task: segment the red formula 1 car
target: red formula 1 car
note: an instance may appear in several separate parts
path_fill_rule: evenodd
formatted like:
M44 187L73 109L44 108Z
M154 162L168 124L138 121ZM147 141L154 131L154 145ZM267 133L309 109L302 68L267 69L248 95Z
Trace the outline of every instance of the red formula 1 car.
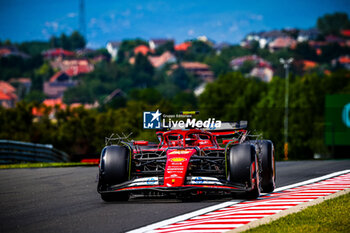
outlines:
M204 129L176 129L156 132L160 143L150 143L146 141L133 141L127 142L119 138L117 145L107 146L102 150L99 167L99 174L98 191L104 201L125 201L129 199L130 193L137 194L176 194L180 196L191 194L211 192L231 194L242 193L248 198L257 198L261 191L270 192L274 190L276 177L274 155L274 147L272 142L268 140L251 140L247 130L238 123L224 123L227 124L218 130Z

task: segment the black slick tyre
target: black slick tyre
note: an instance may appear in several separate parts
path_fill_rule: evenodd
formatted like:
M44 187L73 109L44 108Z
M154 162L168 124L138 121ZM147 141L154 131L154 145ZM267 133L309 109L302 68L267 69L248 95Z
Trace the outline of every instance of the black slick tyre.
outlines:
M245 193L245 197L249 199L253 199L259 197L260 193L259 170L255 148L252 144L244 144L236 145L230 148L228 160L228 178L230 182L234 183L238 183L252 188L252 190Z
M273 143L269 140L262 140L261 143L261 154L260 152L261 160L261 165L262 169L261 178L262 176L261 183L262 191L267 193L271 192L275 189L276 183L276 177L274 153L274 148Z
M108 202L113 201L127 201L129 198L129 193L125 192L110 192L106 193L103 191L108 191L108 187L113 185L120 184L128 180L128 171L129 151L126 147L118 146L107 146L102 150L100 162L99 173L98 191L101 193L101 197L104 201Z

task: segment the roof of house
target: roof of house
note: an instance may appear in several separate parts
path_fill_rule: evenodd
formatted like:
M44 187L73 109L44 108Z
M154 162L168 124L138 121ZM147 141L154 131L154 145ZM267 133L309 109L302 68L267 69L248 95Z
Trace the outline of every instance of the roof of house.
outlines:
M293 38L289 37L279 37L277 38L269 44L269 47L272 48L283 48L292 47L296 45L296 41Z
M284 37L288 35L286 33L279 30L270 30L272 31L267 31L258 33L256 34L263 38L267 38L274 39L280 37Z
M310 41L308 42L309 46L310 46L314 48L318 48L324 46L325 46L329 43L325 41Z
M11 54L12 52L10 49L6 48L0 48L0 56L5 56Z
M22 77L23 78L12 78L8 81L11 83L20 83L25 84L30 83L32 82L30 78L26 78Z
M209 66L206 64L198 62L181 62L181 66L186 69L209 69Z
M191 46L191 42L183 42L183 43L176 45L175 45L174 49L177 51L187 51L187 49Z
M214 75L214 73L210 70L206 70L204 71L198 71L197 70L196 75L202 76L213 77Z
M15 46L11 45L9 46L1 46L0 49L0 57L14 56L18 56L23 58L26 59L31 57L27 54L18 50L19 49Z
M236 58L230 61L230 65L232 66L236 66L240 67L244 62L249 61L253 62L259 66L261 67L265 67L265 66L269 67L272 65L269 62L254 54L255 55L249 55Z
M338 58L339 63L344 64L350 64L350 56L342 56Z
M181 62L181 67L188 71L193 72L197 74L198 73L199 75L199 71L208 71L210 67L206 64L198 62ZM179 68L178 64L173 64L171 67L172 70L175 70Z
M334 35L327 35L325 38L326 42L335 43L345 42L344 41L344 39Z
M16 90L16 88L15 88L9 83L5 81L0 81L0 91L3 91L5 93L14 93Z
M89 66L83 65L79 65L77 66L71 67L66 70L65 73L70 76L75 76L80 74L92 72L90 71L94 70Z
M162 45L168 42L174 42L174 40L172 39L156 38L158 39L152 39L148 40L151 42L151 41L155 44L159 46L160 45Z
M307 60L302 60L303 68L305 70L311 69L315 68L318 64L318 63L313 61Z
M157 56L149 56L148 59L153 66L157 68L160 67L166 63L173 59L175 59L174 55L172 54L168 51L167 51L162 54L163 55Z
M58 58L55 60L51 61L51 65L52 67L60 70L65 72L70 76L74 76L78 75L82 73L88 73L94 70L94 66L86 59L62 59Z
M341 30L341 33L343 36L350 37L350 29L346 29L348 30Z
M145 45L140 45L134 48L134 53L135 55L139 53L144 54L142 55L147 55L147 52L148 54L151 50Z
M75 56L75 53L67 50L65 50L61 48L54 48L56 49L51 49L43 52L42 55L46 57L50 57L65 56Z
M45 99L42 103L44 106L54 108L56 106L57 106L61 109L65 109L66 108L66 104L63 103L62 98L58 98L56 99ZM46 110L44 107L36 107L32 108L32 113L33 115L38 117L43 116ZM52 110L48 113L51 114L54 112L54 109L50 109Z
M43 102L44 105L48 107L55 107L56 105L60 107L61 109L65 109L66 108L66 104L63 103L62 98L59 98L55 99L45 99Z
M300 30L298 34L300 36L317 36L319 34L319 30L316 28L312 28L310 29L304 30Z
M0 90L0 100L11 100L11 97L7 94L4 92Z
M67 73L62 71L60 71L56 73L50 78L49 82L56 82L58 78L59 78L63 75L67 76L69 78Z

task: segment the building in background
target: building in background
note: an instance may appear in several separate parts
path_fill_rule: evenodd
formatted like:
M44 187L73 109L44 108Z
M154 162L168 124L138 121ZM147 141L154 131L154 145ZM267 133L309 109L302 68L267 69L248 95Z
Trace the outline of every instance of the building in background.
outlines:
M150 39L149 42L149 47L151 50L155 50L161 46L166 45L164 44L170 43L174 44L175 43L173 39Z
M123 42L117 41L112 41L107 43L106 48L108 52L111 56L114 61L117 59L118 52L120 47L122 43Z
M5 108L13 108L18 100L18 98L16 92L16 88L14 87L9 83L5 81L0 81L0 106L4 107Z
M67 73L60 71L51 77L49 81L44 82L44 94L48 96L51 99L63 98L63 94L68 88L73 87L77 85L77 81L72 80L70 76Z
M168 51L165 52L159 56L149 56L148 59L152 65L154 67L158 69L163 68L165 64L174 63L177 61L175 56L171 53Z

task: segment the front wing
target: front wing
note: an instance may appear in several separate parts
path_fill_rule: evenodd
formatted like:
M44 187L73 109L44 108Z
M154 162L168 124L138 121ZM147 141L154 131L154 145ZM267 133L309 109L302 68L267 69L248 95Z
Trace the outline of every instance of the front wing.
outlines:
M180 186L167 186L163 184L163 178L155 177L138 178L130 181L125 182L121 184L111 186L106 188L106 190L99 190L100 193L123 192L151 191L166 192L174 192L199 191L216 191L239 192L245 192L253 189L242 184L233 183L213 177L203 177L193 176L191 177L187 177L185 184Z

